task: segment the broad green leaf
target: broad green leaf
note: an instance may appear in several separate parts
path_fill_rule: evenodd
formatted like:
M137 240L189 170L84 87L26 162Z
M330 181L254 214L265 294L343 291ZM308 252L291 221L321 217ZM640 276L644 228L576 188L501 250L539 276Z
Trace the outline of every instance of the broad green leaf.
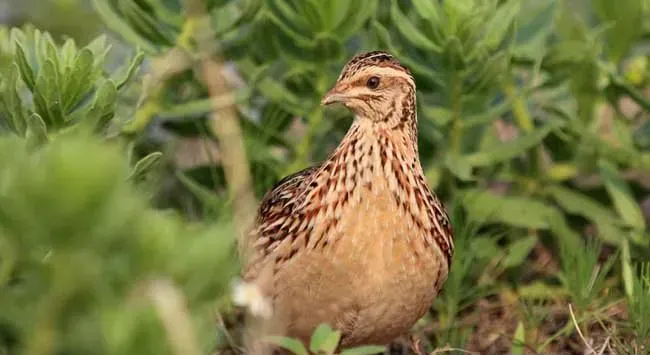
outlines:
M34 91L36 83L34 73L26 57L22 44L16 42L15 58L21 74L21 77L27 86L30 90Z
M639 205L634 198L629 186L620 175L616 167L611 163L601 159L598 163L601 177L602 177L605 187L613 201L616 209L619 215L626 223L635 228L641 230L645 229L645 221Z
M80 124L90 131L98 132L105 128L110 119L114 117L115 104L117 97L117 90L111 80L104 80L100 84L93 97L92 101L81 108L77 109L71 114L67 123L69 125L76 123Z
M116 85L116 89L119 90L131 79L137 70L144 60L144 52L138 50L134 57L120 70L115 74L112 78Z
M371 23L378 37L382 43L384 45L389 49L392 54L400 58L400 61L409 67L413 72L423 76L441 86L444 86L441 76L428 66L420 63L403 54L401 50L396 46L391 37L390 33L382 24L375 20Z
M515 21L517 26L516 37L516 43L513 49L515 56L533 59L539 58L545 53L547 40L552 33L554 20L558 2L557 0L548 0L544 1L530 0L523 0L521 9Z
M36 90L34 93L34 102L36 107L36 111L44 120L48 126L59 127L63 125L63 112L61 108L58 75L54 62L47 58L39 72L36 81Z
M153 152L144 157L137 162L134 167L129 179L136 181L141 179L153 169L157 166L161 159L163 154L160 152Z
M480 151L469 155L462 158L470 165L476 167L489 166L509 160L525 152L538 144L551 132L557 127L557 123L550 123L537 129L530 133L496 147L484 151Z
M607 44L605 48L613 62L617 62L626 55L632 46L634 41L643 33L642 25L644 14L648 14L644 9L644 4L647 9L647 1L639 0L631 0L620 2L613 2L609 0L593 0L592 3L596 12L604 23L608 23L609 27L606 32Z
M64 87L62 91L63 108L66 112L77 104L80 99L91 89L95 79L92 75L94 58L93 53L88 49L84 47L77 55L70 76L64 79Z
M224 201L218 198L218 196L212 191L208 189L185 174L180 171L176 173L176 176L181 183L199 200L206 209L217 209L224 204Z
M328 324L320 324L315 330L311 338L310 346L310 350L314 353L323 352L327 354L332 354L338 345L341 336L341 332L337 330L332 329Z
M451 153L450 153L445 156L444 160L444 164L451 173L458 178L463 181L471 181L473 177L472 176L472 165L468 164L467 160L461 157Z
M93 65L103 71L104 62L107 54L111 47L107 42L107 37L104 35L100 35L92 40L89 44L83 47L90 50L93 54L95 60Z
M366 355L381 354L385 352L387 347L383 346L377 346L369 345L367 346L362 346L343 350L340 354L341 355Z
M472 238L470 246L471 251L476 257L478 259L490 260L494 258L503 254L501 247L497 244L498 240L497 240L492 236L478 236Z
M27 143L29 147L37 147L48 141L47 128L41 117L37 113L33 113L28 116L28 122Z
M392 1L391 12L392 19L394 24L403 35L405 39L409 41L414 45L419 48L426 51L431 51L437 53L442 53L442 48L430 40L413 25L411 20L408 19L401 11L398 6L396 1Z
M531 235L524 238L519 239L512 243L508 245L505 257L502 264L506 267L516 267L522 264L535 246L537 242L537 238L535 235Z
M593 221L614 221L618 218L615 214L597 201L588 196L574 190L558 185L554 185L546 189L546 192L550 194L561 207L570 213L580 215Z
M515 355L524 355L524 346L526 345L525 330L523 322L519 321L513 337L510 354Z
M625 239L625 232L618 226L623 223L619 219L617 215L595 200L587 196L573 190L558 185L549 187L546 190L563 209L569 213L579 215L588 219L594 223L597 227L600 237L610 243L619 244Z
M61 65L63 68L68 67L73 65L76 58L77 50L76 43L71 39L67 39L63 45L60 50L61 61Z
M294 355L309 355L309 353L303 344L303 343L298 340L290 338L279 336L269 336L265 338L267 342L291 351Z
M462 203L467 211L471 219L480 222L500 222L512 226L524 228L546 229L549 228L549 221L562 217L560 213L554 208L541 201L526 197L508 196L500 196L486 190L478 189L468 189L462 195Z
M437 106L422 105L420 109L420 114L426 118L435 122L438 126L443 127L450 123L453 117L452 111L445 107Z
M27 111L18 92L18 87L19 69L17 63L12 63L6 83L8 92L0 100L5 101L7 113L12 121L12 125L15 131L19 136L23 136L26 133L28 116Z
M496 12L489 22L486 27L486 32L484 40L484 44L490 49L495 49L502 43L505 36L509 29L510 29L515 18L518 14L521 6L520 0L510 0L499 6Z

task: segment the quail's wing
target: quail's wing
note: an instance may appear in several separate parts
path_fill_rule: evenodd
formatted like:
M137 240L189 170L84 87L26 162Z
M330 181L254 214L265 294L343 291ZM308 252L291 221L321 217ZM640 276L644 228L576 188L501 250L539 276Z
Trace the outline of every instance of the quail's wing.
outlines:
M278 182L266 193L261 202L258 210L255 224L251 230L250 238L253 249L253 257L247 269L255 269L255 265L265 258L264 257L273 252L274 246L278 245L280 241L288 235L288 226L295 215L296 209L301 205L306 194L306 190L313 175L318 170L319 166L313 166L297 172L286 177Z

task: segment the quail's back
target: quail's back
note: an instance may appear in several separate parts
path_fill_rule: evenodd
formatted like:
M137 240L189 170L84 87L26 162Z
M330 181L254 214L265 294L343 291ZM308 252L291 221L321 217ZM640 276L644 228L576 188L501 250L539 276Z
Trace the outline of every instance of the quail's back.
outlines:
M245 280L256 283L272 301L274 323L284 334L307 341L318 324L325 322L342 331L342 345L385 344L405 333L427 311L447 277L453 252L453 234L445 208L427 186L418 155L414 81L409 71L388 53L377 51L358 55L348 62L334 87L323 99L323 104L342 103L355 114L354 122L340 144L321 165L306 169L285 178L266 194L260 206L256 224L251 233L254 240L253 255L245 270Z

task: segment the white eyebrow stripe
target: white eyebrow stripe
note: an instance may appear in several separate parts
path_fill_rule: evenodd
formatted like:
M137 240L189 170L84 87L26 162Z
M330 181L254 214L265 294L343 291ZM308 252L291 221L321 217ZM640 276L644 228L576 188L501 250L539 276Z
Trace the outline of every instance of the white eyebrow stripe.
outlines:
M400 77L408 81L410 85L415 88L415 84L412 76L401 70L399 70L389 67L371 67L368 71L369 74L387 75L388 76Z

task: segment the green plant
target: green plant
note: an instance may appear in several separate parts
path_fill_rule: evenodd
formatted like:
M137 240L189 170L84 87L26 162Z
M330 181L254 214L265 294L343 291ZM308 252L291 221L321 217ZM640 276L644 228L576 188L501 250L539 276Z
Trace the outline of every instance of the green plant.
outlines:
M630 320L635 337L634 346L641 351L645 351L645 354L650 353L650 264L641 264L639 275L634 278L634 294L628 299Z
M276 336L268 337L268 341L276 345L286 349L297 355L319 354L326 355L334 354L338 347L341 335L340 331L332 329L328 324L322 324L317 327L312 336L309 346L309 352L301 342L291 338ZM353 348L344 349L339 353L342 355L365 355L378 354L385 351L385 347L381 346L361 346Z
M615 261L615 257L609 257L607 261L601 265L598 260L601 252L601 247L599 242L595 240L589 240L585 245L577 248L572 243L561 242L560 249L560 257L562 268L562 272L558 275L564 287L569 293L571 301L582 311L586 310L604 289L607 275Z
M150 209L148 197L126 180L129 166L120 146L102 143L98 138L84 135L69 135L64 139L58 139L36 151L25 150L23 141L15 137L0 137L0 159L2 170L0 181L0 325L0 348L3 352L34 354L65 353L170 353L176 345L183 347L187 353L196 354L210 350L211 323L213 318L210 311L215 301L227 295L229 279L238 268L232 252L233 234L228 225L204 226L186 222L178 214ZM210 269L211 278L196 272ZM175 337L183 337L179 344Z
M107 75L104 63L109 48L105 37L99 37L83 48L79 48L73 40L67 40L63 46L58 46L49 34L29 27L25 31L1 29L0 34L1 48L6 59L0 69L4 75L0 85L1 94L0 110L5 126L14 133L23 137L27 135L38 142L48 140L48 136L53 135L74 127L85 126L94 131L104 131L109 121L113 118L119 90L125 86L143 60L143 53L138 53L122 67ZM31 99L25 99L27 92Z
M142 181L156 164L158 180L136 186L146 188L154 206L174 209L188 218L212 218L228 225L238 208L228 148L241 145L247 155L236 161L237 171L250 171L253 183L246 192L259 198L280 178L324 158L343 136L352 118L346 110L324 110L318 103L348 57L361 50L382 49L392 52L413 71L418 86L419 150L429 185L461 215L453 221L457 247L449 279L431 314L417 326L426 343L462 345L481 353L525 351L533 337L536 351L564 352L574 326L569 322L567 300L576 305L577 320L586 332L594 317L617 325L616 317L604 317L608 306L624 299L637 337L645 337L641 280L631 266L650 257L650 236L641 202L648 197L647 175L650 171L649 64L650 7L647 0L630 0L614 4L608 0L458 0L454 1L380 0L375 2L267 0L96 0L91 3L104 24L134 51L118 70L103 61L108 47L102 37L83 47L29 29L0 31L0 123L2 134L27 138L30 155L89 130L108 144L118 136L131 168L121 172L133 182ZM492 346L507 338L501 348L479 348L487 326L477 321L478 301L509 299L509 304L535 301L536 315L505 318ZM222 64L224 92L214 92L205 71L207 59ZM8 236L0 239L0 276L14 255L6 248ZM225 116L240 129L239 134L220 135ZM0 339L14 339L17 331L1 327ZM608 326L613 336L628 337L628 329ZM53 192L48 198L65 206L66 197ZM210 275L201 265L191 264L197 275ZM180 157L180 147L194 147ZM601 259L613 249L617 257ZM106 342L115 345L120 338L116 335ZM115 352L128 353L132 348L126 346ZM10 148L21 152L20 142ZM108 265L101 272L113 273ZM73 344L67 337L60 344Z

